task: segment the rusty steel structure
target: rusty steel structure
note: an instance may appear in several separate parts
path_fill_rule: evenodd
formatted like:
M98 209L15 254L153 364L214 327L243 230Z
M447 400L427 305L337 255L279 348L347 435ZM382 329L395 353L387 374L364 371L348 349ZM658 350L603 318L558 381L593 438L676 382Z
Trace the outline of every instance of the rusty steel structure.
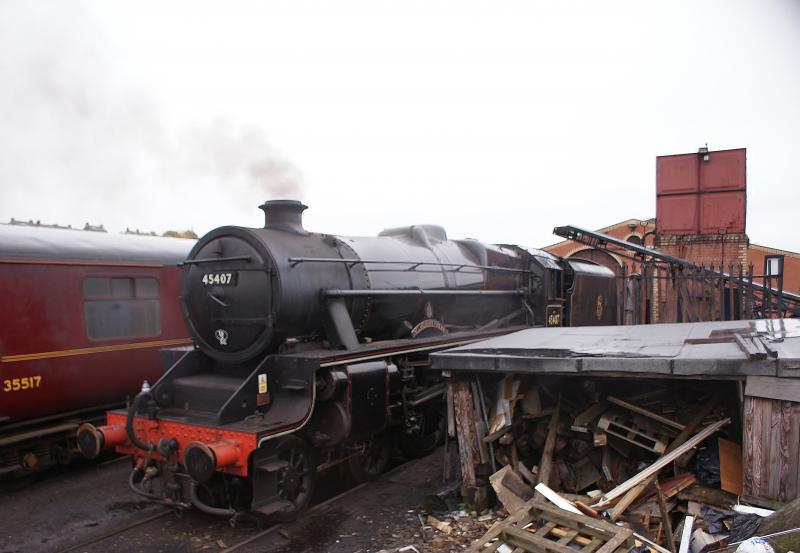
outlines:
M702 265L661 252L655 249L621 240L601 233L572 226L563 226L554 228L554 234L610 254L627 262L621 264L618 276L618 323L623 324L690 322L751 319L800 316L800 295L782 290L782 277L766 268L754 268L752 264Z

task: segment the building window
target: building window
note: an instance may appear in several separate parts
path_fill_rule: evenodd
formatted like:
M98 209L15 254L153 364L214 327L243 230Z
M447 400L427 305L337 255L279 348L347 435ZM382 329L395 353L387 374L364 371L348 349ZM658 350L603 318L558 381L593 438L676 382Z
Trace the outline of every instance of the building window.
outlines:
M643 244L642 237L638 235L634 234L629 236L626 240L627 242L638 245L642 245Z
M150 277L133 278L123 277L89 277L84 280L83 293L87 336L93 341L157 336L161 333L160 324L160 307L158 281Z

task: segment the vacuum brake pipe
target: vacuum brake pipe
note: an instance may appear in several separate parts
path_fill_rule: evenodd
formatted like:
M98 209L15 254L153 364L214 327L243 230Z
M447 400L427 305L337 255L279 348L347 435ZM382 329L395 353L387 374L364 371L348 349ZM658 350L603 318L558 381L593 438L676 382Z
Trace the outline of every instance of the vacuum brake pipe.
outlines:
M155 445L151 442L143 443L136 435L133 423L135 415L139 408L140 404L143 400L150 400L151 396L149 390L149 385L146 391L143 385L143 391L136 395L129 408L126 419L125 429L128 438L135 447L150 452L155 449Z

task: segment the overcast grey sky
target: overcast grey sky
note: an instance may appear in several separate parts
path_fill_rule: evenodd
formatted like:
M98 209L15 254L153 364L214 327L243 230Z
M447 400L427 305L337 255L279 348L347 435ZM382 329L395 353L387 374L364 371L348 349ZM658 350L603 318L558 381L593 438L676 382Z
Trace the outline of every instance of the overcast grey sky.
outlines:
M748 148L748 232L753 242L800 252L796 224L800 193L800 4L797 0L626 2L451 1L219 2L0 1L0 222L13 217L65 224L102 223L113 230L191 228L201 233L223 224L261 225L263 216L255 207L269 197L301 197L310 207L304 220L308 229L339 234L374 234L386 227L417 223L443 224L451 237L540 246L554 242L552 226L567 224L596 228L632 217L655 216L655 156L694 151L706 142L711 149Z

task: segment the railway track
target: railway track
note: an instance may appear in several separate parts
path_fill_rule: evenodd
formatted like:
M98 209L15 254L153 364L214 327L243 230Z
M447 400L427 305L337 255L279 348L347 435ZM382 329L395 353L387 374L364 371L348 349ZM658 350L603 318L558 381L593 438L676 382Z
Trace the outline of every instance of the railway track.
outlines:
M115 550L119 540L134 532L145 532L150 531L160 533L167 529L158 527L158 523L174 517L176 526L184 528L170 528L170 532L189 529L193 526L208 526L212 526L211 538L206 531L206 541L215 543L219 553L233 553L257 542L285 528L289 523L275 523L255 531L250 528L242 528L232 529L227 520L221 518L217 519L192 511L181 515L173 509L165 509L152 514L129 521L116 528L89 537L77 543L56 550L51 553L71 553L76 551L87 552ZM308 516L324 510L374 483L366 482L355 486L333 496L316 503L307 510L303 516ZM389 479L391 475L408 466L407 461L382 474L381 479ZM148 544L140 544L146 548ZM223 544L233 543L229 546Z
M120 528L97 535L78 543L59 550L55 553L68 553L94 545L110 538L116 537L141 526L175 513L171 510L166 510L140 519L136 521L127 524Z
M68 553L89 548L93 549L103 542L120 537L128 532L175 514L175 510L169 509L136 520L110 531L105 532L56 551L53 553ZM275 523L263 529L228 547L221 548L219 553L232 553L265 537L283 528L286 524L280 523ZM363 483L311 507L306 514L310 514L319 511L368 485L370 483Z

